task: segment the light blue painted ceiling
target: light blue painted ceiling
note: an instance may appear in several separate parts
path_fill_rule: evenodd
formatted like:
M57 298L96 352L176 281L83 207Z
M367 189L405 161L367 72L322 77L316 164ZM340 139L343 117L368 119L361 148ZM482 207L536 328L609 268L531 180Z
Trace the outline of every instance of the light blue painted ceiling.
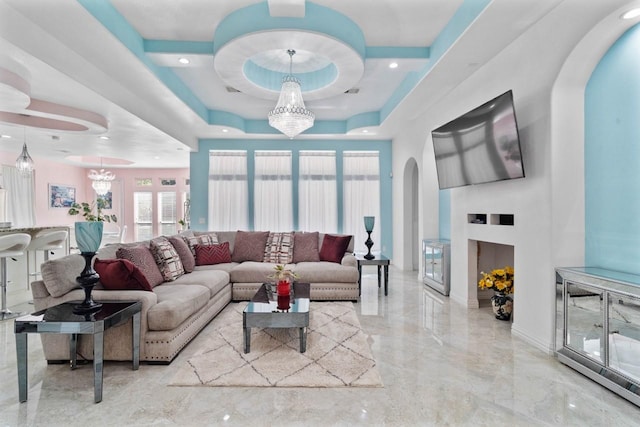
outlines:
M413 41L420 40L419 44L408 45L394 29L377 29L385 37L376 40L367 24L361 29L363 10L351 17L352 11L341 11L310 1L298 1L304 12L304 17L272 16L270 8L284 7L282 1L238 2L235 8L227 1L221 11L203 8L203 2L189 2L182 16L165 17L157 11L165 2L156 2L152 5L118 0L78 0L97 20L137 57L139 61L177 97L210 126L248 135L279 134L267 124L267 113L275 105L282 77L288 73L289 59L286 49L295 49L293 72L302 82L302 88L307 108L316 113L316 123L306 134L347 136L364 130L374 135L376 129L428 73L433 66L488 4L489 0L446 1L430 1L431 5L445 10L440 14L441 22L427 21L440 27L439 33L420 37L421 28L413 28ZM199 28L200 32L172 31L172 24L164 33L161 28L167 19ZM414 2L398 1L410 12ZM398 69L388 68L390 62L398 62ZM187 58L190 64L179 64L179 58ZM416 9L424 14L425 7ZM189 22L197 17L198 22ZM347 94L351 90L358 93Z

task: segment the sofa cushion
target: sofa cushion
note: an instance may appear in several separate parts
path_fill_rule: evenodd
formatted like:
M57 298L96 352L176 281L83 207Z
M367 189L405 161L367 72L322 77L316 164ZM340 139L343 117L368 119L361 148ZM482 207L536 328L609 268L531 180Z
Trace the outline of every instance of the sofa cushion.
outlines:
M114 290L138 290L153 291L151 286L146 278L139 268L129 261L125 259L96 259L94 262L94 268L100 277L100 282L105 289Z
M231 262L231 254L229 250L229 242L225 242L217 245L201 245L199 244L195 246L196 254L196 265L200 266L203 265L211 265Z
M251 261L262 262L264 256L264 252L269 233L268 231L262 232L253 232L237 231L232 256L232 261L237 262Z
M262 262L246 261L236 266L230 271L230 278L232 283L259 283L272 282L273 280L269 276L273 275L276 263L266 263ZM291 269L293 265L288 265L285 267Z
M308 261L309 262L315 262L320 261L318 244L319 240L319 232L295 232L294 237L293 258L292 262L296 263Z
M210 292L208 288L204 286L192 284L186 285L177 285L172 282L168 282L154 288L154 292L157 296L157 304L150 307L147 316L147 321L149 330L159 331L164 330L172 330L179 326L189 317L206 305L210 299Z
M171 284L182 285L198 285L208 287L210 294L210 298L212 298L221 290L226 286L231 286L229 275L225 270L194 270L192 273L183 275Z
M199 244L203 245L207 245L218 244L218 238L216 233L210 233L208 234L203 234L188 236L189 235L183 236L183 238L190 248L195 260L196 253L195 250L195 245Z
M296 264L293 268L294 273L299 277L296 280L300 282L319 283L354 283L358 281L358 271L356 267L343 265L325 261L318 262L303 262Z
M76 279L84 269L85 263L84 258L78 254L44 262L41 266L41 271L42 279L47 290L52 297L60 297L74 289L80 287Z
M195 266L195 259L191 250L184 240L181 236L169 236L167 238L174 248L178 254L182 263L185 273L188 273L192 272Z
M336 263L340 263L350 243L352 236L339 236L327 234L324 237L321 249L319 255L321 261L327 261Z
M149 248L142 245L135 246L129 246L121 247L117 250L116 254L118 258L126 259L130 261L140 269L147 279L152 288L162 283L164 280L162 275Z
M267 239L264 252L263 262L268 262L282 264L292 263L293 259L294 245L293 232L270 232Z
M159 237L154 239L150 243L150 250L154 257L156 263L163 277L164 281L172 281L186 273L179 256L176 250L166 237Z

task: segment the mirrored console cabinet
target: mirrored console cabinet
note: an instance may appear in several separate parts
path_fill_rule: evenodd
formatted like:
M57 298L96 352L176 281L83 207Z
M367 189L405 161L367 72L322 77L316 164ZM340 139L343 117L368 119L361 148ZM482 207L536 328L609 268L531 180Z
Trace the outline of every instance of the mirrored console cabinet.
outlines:
M450 291L450 241L442 239L424 239L422 243L423 261L423 283L427 285L446 296L448 296Z
M582 267L578 268L556 268L557 303L556 352L558 360L613 391L636 405L640 406L640 276L593 267Z

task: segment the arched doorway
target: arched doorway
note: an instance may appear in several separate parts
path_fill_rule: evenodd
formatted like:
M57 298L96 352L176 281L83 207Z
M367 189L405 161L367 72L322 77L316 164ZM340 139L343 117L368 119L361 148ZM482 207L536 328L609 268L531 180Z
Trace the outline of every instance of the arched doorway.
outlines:
M419 226L419 174L417 162L413 158L409 158L405 166L403 181L404 204L403 233L403 244L404 262L403 269L407 270L418 271L419 267L421 246Z

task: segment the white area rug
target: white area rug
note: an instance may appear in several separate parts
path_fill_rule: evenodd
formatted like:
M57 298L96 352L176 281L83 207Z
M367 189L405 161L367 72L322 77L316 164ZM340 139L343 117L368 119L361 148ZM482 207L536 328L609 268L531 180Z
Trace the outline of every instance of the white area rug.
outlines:
M243 346L242 313L246 303L230 303L191 344L201 348L183 364L170 383L171 386L238 386L261 387L383 387L382 382L365 335L362 330L352 302L310 302L310 323L307 333L307 347L305 353L300 353L298 329L270 329L252 328L251 351L245 355Z

